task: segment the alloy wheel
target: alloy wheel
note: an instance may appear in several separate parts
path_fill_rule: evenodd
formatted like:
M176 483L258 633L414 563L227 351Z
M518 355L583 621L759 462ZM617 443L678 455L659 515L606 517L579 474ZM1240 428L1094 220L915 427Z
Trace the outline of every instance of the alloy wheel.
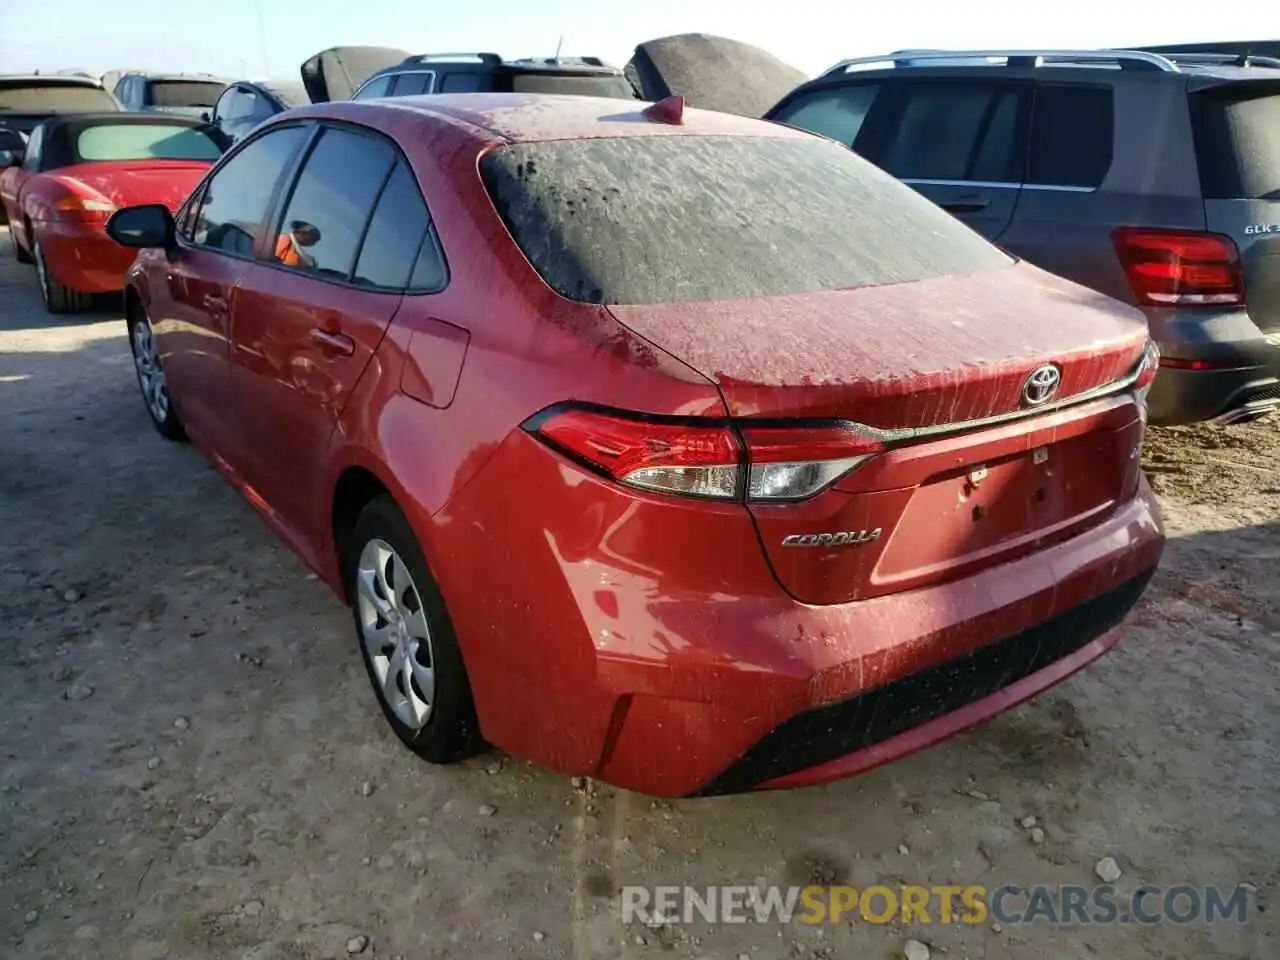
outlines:
M149 411L158 424L163 424L168 416L170 405L165 376L157 353L149 324L144 320L140 320L133 325L132 344L135 363L139 384Z
M423 729L430 720L435 699L435 677L430 630L419 593L405 563L390 544L380 538L366 542L358 560L356 605L361 638L375 677L375 685L390 711L408 728L415 731Z

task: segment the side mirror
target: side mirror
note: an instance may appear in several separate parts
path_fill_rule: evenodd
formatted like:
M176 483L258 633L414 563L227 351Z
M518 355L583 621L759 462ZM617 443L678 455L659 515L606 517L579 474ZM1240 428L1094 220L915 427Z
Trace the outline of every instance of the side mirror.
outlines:
M114 241L124 246L143 249L158 248L170 253L176 250L176 228L174 219L168 208L162 204L147 204L123 208L115 212L106 223L106 232Z

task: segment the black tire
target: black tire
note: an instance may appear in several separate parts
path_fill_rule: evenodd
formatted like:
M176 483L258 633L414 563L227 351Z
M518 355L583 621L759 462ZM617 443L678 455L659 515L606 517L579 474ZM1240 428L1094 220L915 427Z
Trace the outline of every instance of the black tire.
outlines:
M11 223L9 226L10 241L14 257L19 264L31 265L34 261L30 253L21 246L16 236L15 226Z
M69 314L83 312L92 305L92 294L73 289L59 282L53 275L45 259L39 237L34 230L29 230L33 257L36 264L39 284L47 310L53 314Z
M343 555L343 573L352 609L357 643L373 690L385 719L402 742L417 754L431 763L446 764L468 759L486 748L480 730L465 664L439 588L432 577L419 544L406 518L390 497L381 495L368 503L359 514ZM405 723L386 700L364 637L358 571L362 554L369 543L379 540L390 546L408 570L412 583L407 594L411 604L415 593L425 617L429 635L429 657L435 680L431 710L424 725L417 729Z
M149 394L145 372L146 363L140 360L139 327L145 328L147 343L153 343L149 321L141 307L132 307L129 312L127 323L131 353L142 399L155 429L165 438L177 442L186 441L186 434L165 383L164 388L165 399L162 416ZM159 359L155 356L154 364L163 379L163 373Z

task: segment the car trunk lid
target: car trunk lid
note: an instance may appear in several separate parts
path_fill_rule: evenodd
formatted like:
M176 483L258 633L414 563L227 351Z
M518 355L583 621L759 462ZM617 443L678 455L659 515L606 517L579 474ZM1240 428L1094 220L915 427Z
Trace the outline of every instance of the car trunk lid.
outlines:
M1280 80L1257 80L1194 84L1190 97L1192 123L1208 231L1230 237L1238 248L1244 276L1245 305L1251 318L1265 334L1280 335Z
M312 56L301 65L300 72L307 93L313 103L347 100L364 81L379 70L402 63L412 55L408 51L392 48L365 46L343 46L326 49Z
M1023 265L977 275L749 303L610 308L626 326L714 380L751 446L752 423L803 424L834 421L858 424L881 450L812 498L792 503L747 502L765 551L782 587L809 603L842 603L936 583L1052 545L1101 521L1136 489L1142 423L1131 393L1107 394L1133 372L1148 338L1140 316L1130 308ZM1028 403L1027 387L1037 370L1056 369L1061 386L1038 407Z
M97 194L119 207L148 203L162 203L174 212L210 168L211 162L146 160L84 163L63 168L51 175L77 194L88 195Z
M1034 370L1049 363L1061 376L1052 394L1041 402L1055 404L1091 393L1124 376L1138 362L1147 334L1138 311L1023 263L1000 270L886 286L736 302L610 307L615 316L632 330L695 368L718 384L734 417L842 418L884 430L927 433L943 427L1008 415L1027 409L1024 386Z

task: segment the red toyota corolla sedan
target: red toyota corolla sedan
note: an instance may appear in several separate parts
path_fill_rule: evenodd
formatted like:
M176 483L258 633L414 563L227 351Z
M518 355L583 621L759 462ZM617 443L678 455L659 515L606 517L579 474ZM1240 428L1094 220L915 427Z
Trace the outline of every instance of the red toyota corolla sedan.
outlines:
M120 211L108 228L121 243L144 248L127 278L127 319L143 396L162 435L191 438L292 547L352 606L358 643L383 712L400 739L432 762L462 759L487 741L521 757L654 795L687 796L806 785L849 775L938 740L1039 692L1107 651L1157 565L1164 542L1158 508L1139 468L1146 392L1158 362L1139 313L1009 257L914 192L835 143L785 127L663 103L650 107L582 97L472 94L316 105L266 123L225 156L173 219L162 206Z
M0 200L7 214L14 253L20 263L34 263L46 307L51 313L69 313L87 309L93 294L120 291L135 252L110 241L103 227L115 209L143 203L161 203L175 210L222 153L227 141L201 121L154 113L136 115L113 113L58 115L34 128L23 152L9 151L7 166L0 166Z

